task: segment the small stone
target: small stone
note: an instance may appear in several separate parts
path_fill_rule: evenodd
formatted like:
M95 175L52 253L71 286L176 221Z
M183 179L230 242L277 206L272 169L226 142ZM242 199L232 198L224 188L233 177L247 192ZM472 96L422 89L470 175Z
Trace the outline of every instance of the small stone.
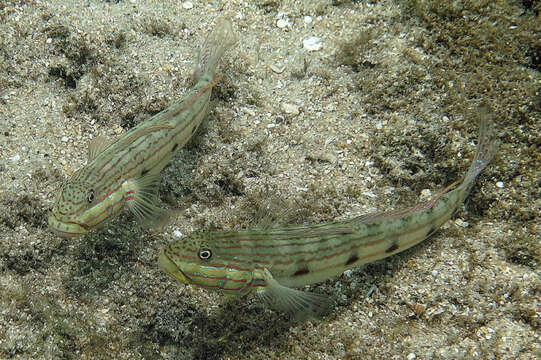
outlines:
M67 142L69 138L67 136L63 136L61 139L62 142Z
M182 7L187 10L192 9L194 5L193 4L191 1L187 1L182 3Z
M283 112L288 115L295 116L299 114L299 108L297 105L289 103L281 103L280 107L282 111Z
M497 187L500 188L504 188L505 186L503 182L502 181L498 181L496 184Z
M322 48L322 44L320 38L315 36L311 37L303 40L303 46L306 50L311 51L317 51L321 49Z
M456 219L455 222L455 223L457 226L465 228L469 226L469 223L460 219Z
M304 23L307 24L311 24L313 20L311 16L306 15L304 18Z
M178 230L174 230L173 233L173 237L177 239L180 239L182 236L182 232Z
M414 353L410 353L407 355L407 359L410 360L412 360L416 359L416 354Z

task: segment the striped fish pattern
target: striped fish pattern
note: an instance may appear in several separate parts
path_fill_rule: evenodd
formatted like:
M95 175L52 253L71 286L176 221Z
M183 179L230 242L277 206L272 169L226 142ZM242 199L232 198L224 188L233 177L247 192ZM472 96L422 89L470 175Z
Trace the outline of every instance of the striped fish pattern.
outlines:
M243 295L254 292L271 307L301 317L320 314L329 307L329 299L322 295L300 291L293 288L323 281L336 276L351 268L396 254L417 244L431 235L452 216L455 211L465 200L476 178L492 159L497 149L493 126L486 112L480 127L480 139L475 158L462 183L450 185L431 200L406 209L384 213L370 214L343 221L315 225L266 230L216 231L210 232L200 231L168 244L162 249L159 259L159 265L166 272L183 283L195 285L232 295Z
M190 138L196 131L207 112L212 89L219 79L214 73L221 56L236 42L236 36L229 21L224 19L219 19L215 28L208 36L199 53L195 74L198 83L179 101L132 129L111 144L99 137L89 145L89 156L87 165L77 171L73 175L62 187L57 196L49 221L49 228L54 232L65 237L73 237L82 235L93 229L103 225L125 208L129 208L143 225L154 225L165 219L166 212L158 206L157 191L160 179L160 172L173 156Z

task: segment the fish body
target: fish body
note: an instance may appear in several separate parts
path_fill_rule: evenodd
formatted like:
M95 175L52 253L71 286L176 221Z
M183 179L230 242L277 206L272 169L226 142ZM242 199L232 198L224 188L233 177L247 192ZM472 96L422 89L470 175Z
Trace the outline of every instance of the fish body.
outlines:
M283 229L197 232L168 244L162 249L159 260L160 267L175 278L186 284L191 284L233 295L244 295L255 291L267 304L276 309L301 316L319 314L328 307L329 300L321 295L300 291L293 288L320 282L336 276L349 269L387 257L410 248L430 236L451 217L467 196L476 178L494 156L497 146L492 123L485 119L481 123L479 144L476 155L468 172L461 184L452 184L431 200L406 209L382 213L370 214L346 220L309 226L289 227Z
M71 237L82 235L89 231L102 225L127 207L132 211L143 224L151 224L162 218L165 212L157 206L157 192L160 172L173 156L190 138L196 131L207 112L212 89L218 80L215 71L220 57L237 41L231 23L224 19L219 19L215 28L208 36L199 53L195 74L198 83L179 101L135 127L111 143L99 137L89 145L89 157L87 165L75 172L72 176L61 188L49 219L49 229L62 236Z

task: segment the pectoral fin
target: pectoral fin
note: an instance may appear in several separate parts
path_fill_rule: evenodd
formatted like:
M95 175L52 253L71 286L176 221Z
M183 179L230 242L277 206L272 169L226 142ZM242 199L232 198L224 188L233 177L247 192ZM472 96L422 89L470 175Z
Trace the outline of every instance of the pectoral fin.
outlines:
M308 317L316 317L325 313L329 310L332 301L326 296L313 293L305 292L287 287L280 284L275 280L267 269L264 269L263 273L267 286L258 290L257 293L264 303L276 310L288 313L297 319L302 319Z
M130 181L131 188L127 192L132 192L132 198L127 203L129 208L134 214L142 225L146 227L158 228L166 224L169 219L169 212L167 209L161 208L157 193L158 193L160 178L160 174L155 172L150 172L137 179Z

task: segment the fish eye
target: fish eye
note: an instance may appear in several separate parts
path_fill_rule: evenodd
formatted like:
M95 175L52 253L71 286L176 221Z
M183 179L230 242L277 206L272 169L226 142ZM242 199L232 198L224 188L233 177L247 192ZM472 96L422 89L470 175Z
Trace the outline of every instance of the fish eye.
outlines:
M89 203L92 203L94 201L95 197L94 190L90 190L90 191L87 196L87 199Z
M198 255L201 260L206 260L210 259L212 255L212 251L210 249L206 248L202 248L201 250L200 248Z

